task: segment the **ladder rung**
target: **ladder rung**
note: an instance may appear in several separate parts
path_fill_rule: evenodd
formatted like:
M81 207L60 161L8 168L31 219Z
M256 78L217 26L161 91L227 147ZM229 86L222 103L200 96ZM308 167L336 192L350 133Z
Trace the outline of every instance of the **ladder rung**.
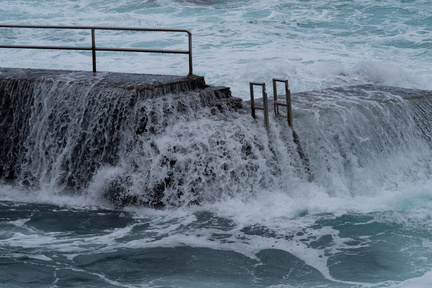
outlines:
M279 106L286 106L284 107L289 106L287 104L283 102L279 102L275 101L275 104Z
M284 79L273 78L273 81L277 82L288 83L288 80Z

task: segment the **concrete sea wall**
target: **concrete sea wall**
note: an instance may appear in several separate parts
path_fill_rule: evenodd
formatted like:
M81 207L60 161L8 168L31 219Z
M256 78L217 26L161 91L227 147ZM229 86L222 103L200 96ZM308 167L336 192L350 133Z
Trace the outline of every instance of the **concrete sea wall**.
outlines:
M232 97L228 87L210 87L206 85L203 77L196 76L190 77L158 75L126 74L119 73L22 69L1 68L0 73L0 179L10 182L31 187L41 188L45 187L78 191L86 187L98 169L105 166L116 166L121 162L137 138L143 139L153 134L160 134L171 125L177 123L179 118L190 118L199 117L200 110L206 109L207 113L219 113L227 109L242 110L241 100Z

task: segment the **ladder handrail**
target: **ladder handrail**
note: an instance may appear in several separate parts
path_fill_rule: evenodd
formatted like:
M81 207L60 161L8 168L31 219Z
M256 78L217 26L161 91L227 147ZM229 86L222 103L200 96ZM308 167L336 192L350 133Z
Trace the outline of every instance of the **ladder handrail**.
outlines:
M192 34L189 30L183 29L155 28L124 27L87 26L62 26L40 25L0 25L0 28L15 28L38 29L58 29L81 30L91 30L91 46L86 47L80 46L55 46L33 45L0 45L0 48L29 49L42 49L69 50L92 51L92 68L93 72L96 72L96 51L109 51L132 52L157 53L180 54L188 54L189 58L189 75L193 75L192 54ZM159 32L173 32L188 33L188 50L174 50L152 49L124 48L118 48L96 47L95 30L111 30L134 31Z
M307 155L302 148L300 140L298 135L293 128L292 116L291 101L291 94L288 83L288 80L283 80L274 78L273 81L274 105L275 114L279 116L279 106L287 106L287 115L288 125L290 126L295 146L304 168L308 181L313 181L314 177L311 171L310 161ZM267 131L269 131L269 127L268 106L267 94L265 90L265 83L250 82L251 109L252 117L256 119L255 110L257 109L264 110L264 120ZM255 105L254 93L254 89L253 89L255 85L261 86L263 89L263 100L264 106L260 107ZM285 84L286 99L286 103L280 102L278 100L277 86L277 82L281 82Z
M273 84L274 104L274 110L276 115L279 115L279 106L286 106L287 108L287 119L288 125L292 128L293 128L292 109L291 97L291 93L289 87L288 80L274 79L273 80ZM285 84L285 103L281 102L278 102L277 83L278 82L280 82Z
M251 105L251 109L252 117L256 119L255 109L262 110L264 111L264 124L267 130L269 130L269 122L268 103L268 99L266 89L266 84L264 83L250 82L250 89ZM255 105L254 90L254 86L261 86L262 88L263 102L263 107L257 106Z

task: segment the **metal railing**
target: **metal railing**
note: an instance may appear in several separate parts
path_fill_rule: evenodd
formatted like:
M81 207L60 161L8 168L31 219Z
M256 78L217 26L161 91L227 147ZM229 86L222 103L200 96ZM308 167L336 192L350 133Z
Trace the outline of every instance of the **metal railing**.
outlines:
M183 29L146 28L122 27L84 26L56 26L34 25L0 25L0 28L17 28L40 29L58 29L81 30L91 30L91 46L86 47L84 46L54 46L32 45L0 45L0 48L32 49L42 49L65 50L69 50L92 51L92 68L93 72L97 72L96 67L96 51L105 51L128 52L160 53L177 54L187 54L189 57L189 75L193 75L192 56L192 35L190 31ZM100 47L96 46L96 30L111 30L134 31L161 32L188 33L188 50L174 50L152 49L128 48L122 48Z

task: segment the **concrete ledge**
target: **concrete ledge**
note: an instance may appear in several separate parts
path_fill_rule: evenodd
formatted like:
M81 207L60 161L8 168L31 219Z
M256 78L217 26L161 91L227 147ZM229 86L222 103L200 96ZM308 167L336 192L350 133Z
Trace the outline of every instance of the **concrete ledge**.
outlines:
M77 84L89 85L108 86L130 90L134 89L139 93L148 90L154 91L163 88L163 94L174 92L178 92L206 88L204 77L194 75L190 76L162 75L122 73L108 72L98 72L61 70L35 69L0 68L0 80L11 80L32 82L37 81L52 82L56 81L67 82L73 82Z

